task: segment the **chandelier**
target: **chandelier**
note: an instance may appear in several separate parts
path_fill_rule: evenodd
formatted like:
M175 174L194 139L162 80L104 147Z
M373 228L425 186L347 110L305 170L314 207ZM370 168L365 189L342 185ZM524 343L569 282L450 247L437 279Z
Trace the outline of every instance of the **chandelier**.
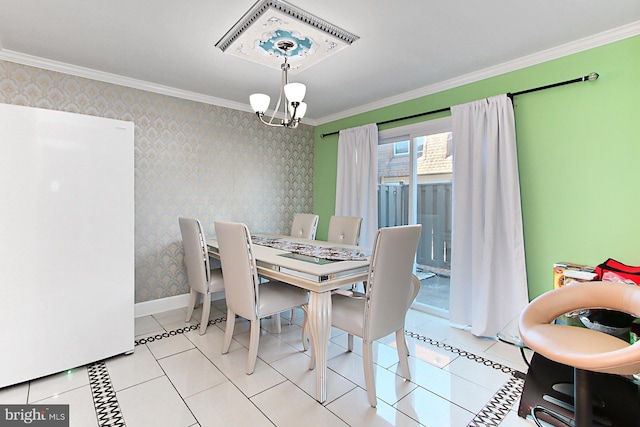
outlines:
M294 43L289 40L280 40L277 44L278 49L284 52L284 61L281 65L282 75L282 79L279 97L275 106L273 114L268 120L265 120L265 113L270 104L270 99L269 95L257 93L250 96L250 103L252 108L262 123L270 126L290 128L296 128L306 113L307 105L303 100L306 92L306 86L301 83L289 83L288 78L288 72L290 65L287 60L288 56L286 52L294 47ZM273 121L282 103L283 118L275 121Z

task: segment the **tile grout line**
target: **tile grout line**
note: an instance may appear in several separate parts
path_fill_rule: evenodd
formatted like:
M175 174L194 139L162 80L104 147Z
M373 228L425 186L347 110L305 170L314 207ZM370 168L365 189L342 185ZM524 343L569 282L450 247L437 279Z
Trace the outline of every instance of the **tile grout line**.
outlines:
M98 423L99 427L127 427L117 400L117 397L107 369L105 361L98 361L87 366L90 386ZM150 337L140 339L134 341L134 346L148 343L191 331L199 329L199 322L198 324L180 328ZM225 321L226 317L209 320L208 325L213 325Z

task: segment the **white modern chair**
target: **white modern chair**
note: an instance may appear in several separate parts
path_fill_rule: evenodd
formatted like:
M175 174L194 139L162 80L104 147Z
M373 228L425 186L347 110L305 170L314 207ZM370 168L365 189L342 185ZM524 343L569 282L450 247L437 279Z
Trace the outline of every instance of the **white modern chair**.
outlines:
M404 334L405 316L419 290L420 282L412 272L422 225L408 225L379 229L374 243L368 275L368 285L364 297L355 298L338 293L332 294L332 326L348 332L348 350L352 352L354 335L363 339L363 356L365 379L369 403L373 408L377 405L373 359L373 342L395 331L396 343L401 370L406 380L410 380L410 373L408 363L408 349ZM315 362L312 356L310 368L314 368Z
M350 245L358 245L359 243L360 233L362 221L362 217L348 216L335 216L335 215L330 218L328 229L327 242L338 243Z
M335 215L330 218L328 229L327 241L330 242L351 245L359 245L361 227L363 219L364 218L355 216L335 216ZM352 291L358 291L359 285L361 284L355 283L350 286ZM366 282L362 283L362 287L366 287Z
M295 237L313 240L315 239L316 232L319 218L319 215L312 214L308 214L296 213L293 219L290 236Z
M249 354L246 369L247 374L253 373L255 367L260 334L260 319L269 316L306 304L308 300L308 291L277 281L259 282L250 233L246 225L241 223L221 222L215 222L215 226L221 263L225 279L225 288L227 309L227 319L222 354L226 354L229 350L234 329L236 314L251 321Z
M293 219L290 236L306 239L313 240L315 239L319 218L319 215L311 214L296 213ZM293 324L295 317L295 309L292 309L290 315L289 324Z
M208 323L211 303L211 295L213 292L224 291L224 283L221 268L211 269L206 241L201 224L197 219L179 217L179 223L184 249L184 262L186 266L188 280L190 288L190 298L187 311L186 322L190 321L198 299L202 294L203 302L202 313L199 330L200 335L205 334Z
M318 228L318 221L321 217L319 215L298 213L293 216L293 222L291 225L291 237L298 237L304 239L315 240L316 236L316 231ZM289 324L292 325L295 318L295 310L291 310L291 314L289 317Z

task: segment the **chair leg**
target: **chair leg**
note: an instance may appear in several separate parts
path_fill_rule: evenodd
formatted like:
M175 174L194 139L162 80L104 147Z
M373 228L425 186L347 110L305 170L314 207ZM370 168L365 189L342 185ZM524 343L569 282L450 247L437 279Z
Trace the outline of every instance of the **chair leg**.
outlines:
M189 322L191 319L199 293L193 289L191 289L190 294L189 303L187 309L187 313L186 317L185 322Z
M249 352L246 369L246 374L249 375L254 372L257 356L258 347L259 343L260 331L260 319L251 320L250 343Z
M307 314L306 310L303 310L303 324L301 329L302 333L302 343L304 351L306 351L310 349L309 343L307 327Z
M351 352L353 351L353 346L354 338L352 334L348 334L348 351Z
M311 348L310 357L309 370L313 370L315 367L315 357L314 353L313 348Z
M280 313L277 313L272 316L274 323L276 335L281 333L281 326Z
M576 427L591 426L593 421L592 394L592 389L590 377L590 372L585 370L574 368L574 396L575 418L574 422Z
M304 315L303 326L303 339L306 344L307 340L308 340L310 352L310 359L309 370L313 370L315 367L315 354L313 348L313 344L311 341L309 332L308 327L309 329L308 322L308 306L304 305L303 308Z
M227 309L227 318L223 346L222 350L222 354L228 353L230 346L232 338L235 325L235 313L231 309Z
M308 327L308 307L306 304L301 306L301 308L303 312L303 322L302 329L303 345L305 348L305 352L307 349L305 342L306 344L306 341L310 341Z
M308 323L308 305L306 304L301 306L303 313L302 337L303 343L303 347L305 351L309 349L310 351L310 359L309 370L313 370L315 367L315 357L311 343L310 336L308 328L309 328Z
M377 404L376 393L375 378L373 362L373 343L369 342L363 340L363 361L364 367L365 381L367 392L369 402L371 406L375 408Z
M396 331L396 343L399 361L400 366L404 377L408 382L411 378L408 362L408 351L406 342L404 336L404 328L403 328Z
M295 314L295 308L292 308L291 311L290 316L289 323L291 326L294 322Z
M589 371L574 368L574 418L573 420L545 407L538 405L531 409L531 415L537 427L543 427L538 417L537 413L542 413L570 427L588 427L592 426L593 420L592 393L592 389Z
M212 294L208 293L203 296L203 302L202 313L199 330L199 334L201 335L205 334L208 324L211 305L211 295Z

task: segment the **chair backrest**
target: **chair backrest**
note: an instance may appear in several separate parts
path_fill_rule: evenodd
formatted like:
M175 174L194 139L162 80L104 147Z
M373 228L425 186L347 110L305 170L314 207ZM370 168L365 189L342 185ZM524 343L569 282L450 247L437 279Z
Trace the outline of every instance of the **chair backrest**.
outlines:
M574 283L543 293L528 304L520 315L519 322L519 332L524 343L534 351L549 359L566 365L597 372L625 375L630 375L640 372L640 348L638 344L630 345L626 342L615 337L593 331L583 331L562 325L552 323L557 317L568 312L588 308L598 308L620 311L640 318L640 287L624 283L595 281L591 282ZM558 348L557 342L562 342L566 347ZM589 351L584 351L586 341L588 343Z
M329 242L353 245L358 245L359 241L362 219L361 217L349 216L332 216L329 223L327 241Z
M368 278L366 296L368 303L365 307L364 338L369 341L376 340L404 327L406 313L416 295L416 280L413 276L413 266L421 232L422 226L418 224L385 228L378 229L372 252Z
M315 239L316 232L319 218L319 215L311 214L296 213L293 219L290 236L313 240Z
M226 302L227 306L235 313L249 320L257 319L258 283L257 269L255 259L253 255L253 247L250 234L246 225L241 223L224 222L216 221L214 224L216 233L221 265L223 271Z
M179 224L182 237L184 252L184 261L187 271L187 276L190 287L196 291L204 294L208 293L210 281L210 266L207 245L201 224L196 218L189 218L179 217Z

